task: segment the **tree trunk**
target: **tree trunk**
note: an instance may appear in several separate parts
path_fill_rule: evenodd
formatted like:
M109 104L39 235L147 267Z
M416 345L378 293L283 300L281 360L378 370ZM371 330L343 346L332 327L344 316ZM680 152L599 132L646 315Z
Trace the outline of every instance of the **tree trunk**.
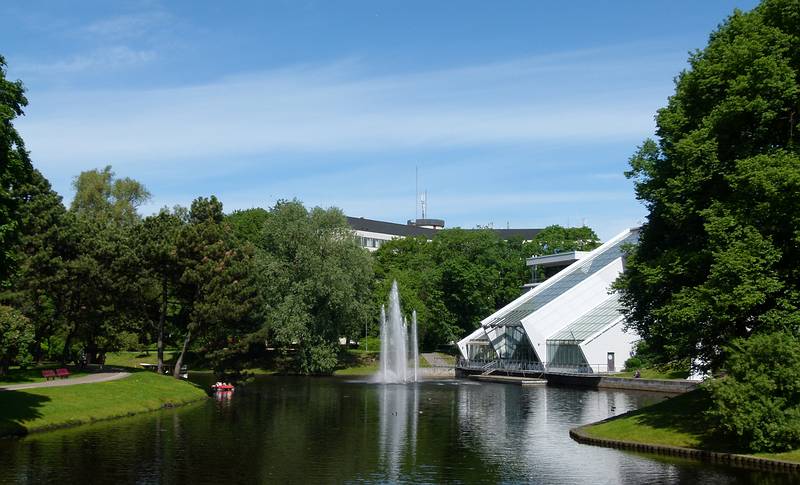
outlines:
M158 374L162 374L163 370L164 355L163 350L163 334L168 302L168 292L167 277L164 273L162 281L162 304L159 317L158 330L157 353L158 365L157 370Z
M191 330L187 330L187 334L183 344L182 350L177 361L173 370L173 377L180 380L180 370L182 366L185 354L189 344L191 337Z
M62 363L65 364L69 361L70 353L71 341L74 335L74 331L71 330L66 337L62 354Z

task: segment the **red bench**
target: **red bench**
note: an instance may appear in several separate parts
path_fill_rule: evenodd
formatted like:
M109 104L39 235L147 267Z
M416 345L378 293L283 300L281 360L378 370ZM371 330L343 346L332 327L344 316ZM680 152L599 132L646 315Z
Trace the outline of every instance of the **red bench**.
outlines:
M54 370L43 370L41 373L42 375L46 380L54 379L58 376Z
M68 378L70 374L69 370L65 368L61 368L56 370L56 376L60 378Z

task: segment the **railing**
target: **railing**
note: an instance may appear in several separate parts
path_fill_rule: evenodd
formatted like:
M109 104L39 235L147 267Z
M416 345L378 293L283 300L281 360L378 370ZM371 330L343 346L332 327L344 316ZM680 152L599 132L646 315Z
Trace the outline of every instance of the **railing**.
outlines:
M524 360L501 359L489 360L470 360L459 356L456 363L456 367L461 369L475 371L480 371L484 373L490 373L494 371L521 372L556 373L569 374L583 374L608 373L608 364L561 364L557 363L546 365L538 361Z
M527 360L497 359L488 361L484 360L470 360L459 357L457 361L456 367L467 370L480 371L487 373L494 371L533 372L544 372L545 368L540 362Z

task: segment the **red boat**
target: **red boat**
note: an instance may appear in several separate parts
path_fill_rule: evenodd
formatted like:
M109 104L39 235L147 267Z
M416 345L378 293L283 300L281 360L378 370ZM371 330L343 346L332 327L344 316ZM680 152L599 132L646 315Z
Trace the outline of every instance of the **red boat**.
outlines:
M210 387L216 392L231 392L234 390L234 386L230 384L222 383L216 383Z

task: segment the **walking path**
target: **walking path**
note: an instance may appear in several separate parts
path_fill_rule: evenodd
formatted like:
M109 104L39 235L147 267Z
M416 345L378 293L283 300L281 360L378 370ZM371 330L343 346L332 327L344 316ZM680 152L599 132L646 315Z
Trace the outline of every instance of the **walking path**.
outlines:
M421 354L432 367L455 367L452 363L444 358L438 353L423 353Z
M94 383L111 381L121 379L129 376L130 372L104 372L71 378L46 381L33 383L10 385L0 385L0 391L21 390L26 389L46 387L55 387Z

